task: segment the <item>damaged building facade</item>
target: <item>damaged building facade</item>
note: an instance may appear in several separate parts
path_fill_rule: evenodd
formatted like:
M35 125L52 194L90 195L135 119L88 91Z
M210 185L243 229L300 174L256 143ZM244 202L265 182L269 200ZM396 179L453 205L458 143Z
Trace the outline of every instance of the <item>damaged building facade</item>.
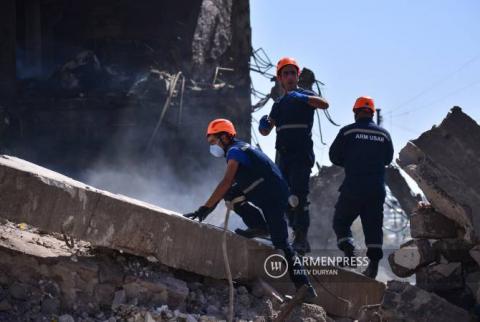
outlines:
M208 152L204 138L206 126L213 117L225 117L234 120L240 136L249 142L251 117L249 62L251 50L251 38L248 1L219 0L143 1L93 1L7 0L0 4L0 28L2 35L0 42L0 80L1 148L4 153L12 154L76 177L82 177L82 171L99 161L114 164L119 160L128 158L140 166L145 162L153 164L159 159L172 165L172 169L179 178L193 170L208 167Z

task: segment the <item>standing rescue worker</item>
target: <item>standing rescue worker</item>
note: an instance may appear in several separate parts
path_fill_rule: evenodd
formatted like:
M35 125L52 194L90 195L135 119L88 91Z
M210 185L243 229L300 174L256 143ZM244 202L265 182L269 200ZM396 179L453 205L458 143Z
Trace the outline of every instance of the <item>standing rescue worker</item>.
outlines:
M223 178L205 204L196 211L183 216L202 221L213 211L221 199L231 202L236 213L240 215L245 223L250 228L245 231L240 230L242 235L251 234L247 237L255 237L260 230L266 234L270 233L274 247L283 250L288 266L290 277L297 289L304 285L308 287L308 293L307 298L311 299L317 296L299 260L295 261L297 256L288 241L288 231L285 216L288 200L288 187L277 166L262 152L246 143L236 139L236 131L233 124L229 120L223 119L217 119L210 122L207 131L207 139L210 146L210 153L216 157L225 157L227 162L227 168Z
M352 258L356 255L352 236L351 225L356 218L360 216L362 224L369 261L369 265L363 274L371 278L375 278L378 272L378 264L383 255L382 249L383 239L383 206L386 194L385 187L385 167L391 163L393 158L393 147L390 135L386 130L374 123L373 118L375 107L373 99L363 95L357 99L354 105L353 110L355 117L355 123L346 126L341 129L330 148L329 154L331 162L336 165L343 167L345 171L345 178L339 190L340 194L336 207L333 222L333 228L336 234L338 247L343 251L346 257Z
M312 91L303 89L298 87L300 68L295 59L286 57L279 60L277 67L277 78L282 86L284 93L273 105L270 115L263 116L259 123L259 132L263 135L268 135L275 126L277 132L276 143L277 157L276 161L289 185L290 190L288 216L289 224L294 231L294 239L293 246L296 251L302 254L310 252L310 246L307 238L310 221L308 196L309 192L309 181L311 172L315 159L313 150L312 131L314 120L314 112L315 108L327 109L329 105L326 100L318 96Z

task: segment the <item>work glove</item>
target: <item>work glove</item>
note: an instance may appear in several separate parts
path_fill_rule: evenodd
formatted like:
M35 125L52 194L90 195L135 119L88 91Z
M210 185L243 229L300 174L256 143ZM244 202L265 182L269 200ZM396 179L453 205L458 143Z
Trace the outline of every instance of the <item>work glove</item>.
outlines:
M263 115L259 122L259 128L258 128L261 133L262 130L269 131L271 127L271 124L268 118L268 115Z
M210 208L205 206L201 206L199 209L194 212L182 215L185 217L194 220L198 218L199 222L202 222L214 209L215 208Z
M308 98L309 96L305 94L300 93L296 91L290 91L286 96L287 98L294 99L307 103L308 102Z

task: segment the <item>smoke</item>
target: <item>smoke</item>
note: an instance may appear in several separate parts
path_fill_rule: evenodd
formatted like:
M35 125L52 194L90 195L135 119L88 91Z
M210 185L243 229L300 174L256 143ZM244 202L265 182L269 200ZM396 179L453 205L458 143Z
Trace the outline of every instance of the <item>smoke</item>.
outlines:
M206 202L223 175L221 167L223 161L212 157L212 167L203 169L197 172L188 169L179 176L175 165L171 164L169 160L161 156L157 156L154 162L141 162L125 157L121 158L121 163L115 164L105 160L99 162L90 168L85 170L81 176L81 180L94 187L114 193L124 195L182 214L193 212ZM210 224L223 227L226 210L224 203L220 202L216 209L204 222ZM232 230L245 227L240 217L232 213L229 222L229 228Z

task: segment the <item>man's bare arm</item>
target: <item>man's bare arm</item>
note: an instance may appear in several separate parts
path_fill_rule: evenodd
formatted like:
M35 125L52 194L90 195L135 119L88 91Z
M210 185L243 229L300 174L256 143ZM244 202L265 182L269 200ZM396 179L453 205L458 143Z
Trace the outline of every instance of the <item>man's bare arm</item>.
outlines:
M229 160L227 164L227 168L223 178L217 186L211 196L205 204L206 207L210 208L214 208L223 197L232 185L239 165L236 160Z

